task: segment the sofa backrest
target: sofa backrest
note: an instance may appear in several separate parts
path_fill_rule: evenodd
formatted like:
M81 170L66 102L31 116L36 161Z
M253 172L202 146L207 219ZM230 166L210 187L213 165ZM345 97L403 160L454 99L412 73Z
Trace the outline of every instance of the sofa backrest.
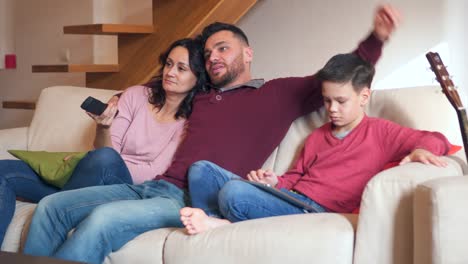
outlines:
M44 89L40 95L32 122L29 129L28 140L28 150L66 151L82 151L91 149L95 134L95 123L79 106L87 96L92 96L105 102L118 91L66 86L57 86ZM381 90L374 90L367 108L368 115L385 118L406 126L414 128L441 132L449 139L452 144L462 145L461 137L456 114L438 85L421 87ZM281 174L288 170L299 153L308 134L314 129L319 127L329 119L322 108L321 110L299 118L292 124L284 139L270 156L262 168L272 168L276 173Z
M405 126L417 129L442 132L452 144L463 146L456 113L441 90L439 86L425 86L423 87L401 88L397 89L377 90L372 91L371 99L366 111L369 116L385 118ZM314 129L327 122L328 118L323 108L319 112L315 112L297 119L292 125L284 139L267 160L262 168L271 168L278 174L282 174L290 168L300 151L308 134ZM457 153L460 158L464 159L464 153L463 150Z
M29 128L27 145L29 150L66 151L83 151L92 149L95 133L95 123L80 107L81 103L90 95L105 102L118 91L66 86L56 86L43 89L38 100L33 118Z

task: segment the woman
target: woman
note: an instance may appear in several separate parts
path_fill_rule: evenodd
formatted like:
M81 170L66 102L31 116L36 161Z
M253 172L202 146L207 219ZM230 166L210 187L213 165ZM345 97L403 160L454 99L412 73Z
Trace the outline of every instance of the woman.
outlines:
M21 197L36 203L45 196L61 191L91 186L124 183L140 183L164 172L170 163L183 134L186 119L192 111L192 99L197 92L205 89L206 76L203 59L202 49L197 41L190 39L183 39L174 42L160 57L161 69L158 75L149 83L144 86L134 86L129 88L122 94L118 104L110 102L109 106L101 116L95 116L88 113L98 123L96 131L95 147L109 146L90 151L78 164L69 180L62 190L47 184L24 162L19 160L0 160L0 246L3 241L5 233L14 213L16 197ZM119 112L114 119L117 108Z

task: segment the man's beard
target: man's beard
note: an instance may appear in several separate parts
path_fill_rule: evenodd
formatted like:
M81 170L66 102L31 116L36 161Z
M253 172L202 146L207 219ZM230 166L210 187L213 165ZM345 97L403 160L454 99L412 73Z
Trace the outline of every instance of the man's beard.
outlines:
M245 67L243 63L243 57L241 53L231 64L230 66L226 65L226 73L218 80L214 80L212 77L211 80L212 86L215 88L222 88L234 81L239 77L239 75L245 71Z

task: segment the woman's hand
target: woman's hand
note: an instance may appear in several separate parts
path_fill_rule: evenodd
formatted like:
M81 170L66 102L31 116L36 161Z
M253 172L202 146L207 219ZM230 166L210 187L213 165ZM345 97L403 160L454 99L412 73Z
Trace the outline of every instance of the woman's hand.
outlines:
M257 169L259 170L254 170L250 172L247 176L247 179L250 181L262 183L267 184L273 187L278 183L278 179L276 175L272 170L268 169L269 170Z
M119 97L117 96L112 96L107 103L108 105L104 112L100 115L99 116L91 113L90 112L86 112L91 118L95 120L98 125L99 126L104 127L108 127L110 126L118 111L118 105Z

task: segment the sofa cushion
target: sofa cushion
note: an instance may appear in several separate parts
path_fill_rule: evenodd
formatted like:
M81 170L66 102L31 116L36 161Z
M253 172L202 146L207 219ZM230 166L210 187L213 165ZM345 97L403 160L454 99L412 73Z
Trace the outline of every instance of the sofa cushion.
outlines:
M181 229L171 233L168 237L164 249L164 263L186 263L197 264L222 263L226 264L233 263L325 263L329 264L340 263L352 263L354 236L354 228L357 216L353 215L343 215L326 213L308 214L273 217L246 221L220 227L192 236L188 235Z
M21 202L17 201L15 213L5 235L4 241L1 247L1 251L17 252L20 250L26 234L26 230L31 219L36 205L31 203Z
M367 109L368 115L387 119L402 125L416 129L434 131L438 131L445 135L452 144L459 145L463 145L456 113L439 86L425 86L418 87L394 89L373 91Z
M42 91L37 103L35 112L29 129L28 140L28 150L43 150L59 152L80 151L85 151L92 148L95 132L95 123L80 107L81 103L90 95L105 102L118 91L66 86L56 86L47 88Z
M164 228L160 229L149 231L142 234L130 241L117 251L110 254L104 261L105 264L125 264L129 263L148 264L152 264L163 263L163 254L164 244L169 234L175 230L175 228Z
M22 128L0 129L0 159L16 159L12 155L7 152L7 150L12 149L23 149L23 150L27 149L27 143L28 127L20 127Z
M297 158L304 144L306 138L311 132L313 130L321 126L329 120L324 108L320 110L301 117L297 119L293 122L284 138L279 145L273 152L261 168L271 169L280 175L286 172Z

